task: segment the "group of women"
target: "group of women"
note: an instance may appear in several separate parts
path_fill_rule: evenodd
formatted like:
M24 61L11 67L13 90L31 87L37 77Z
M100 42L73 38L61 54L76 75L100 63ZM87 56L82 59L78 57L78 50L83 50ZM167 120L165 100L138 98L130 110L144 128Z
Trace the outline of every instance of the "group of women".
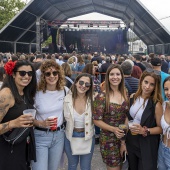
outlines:
M161 170L170 169L170 115L170 77L166 78L163 85L165 94L168 100L162 102L160 87L160 75L155 74L152 70L150 72L144 71L140 79L139 87L136 93L131 95L130 101L127 96L127 89L125 89L123 73L120 66L115 64L111 65L108 69L105 78L106 85L104 91L94 90L96 81L94 78L94 68L90 63L87 67L91 68L91 72L87 73L88 69L76 77L70 89L65 86L65 77L62 67L52 60L47 60L42 63L41 68L41 77L39 83L36 85L36 75L34 69L28 61L23 60L15 62L8 62L5 66L6 75L0 93L0 163L0 167L6 170L10 170L14 167L18 170L28 170L31 163L32 170L54 170L58 169L62 160L64 150L68 159L68 170L76 170L79 162L81 170L90 170L94 147L94 124L101 129L100 136L100 149L103 161L106 165L108 170L120 170L122 166L124 154L128 154L128 159L130 170ZM29 134L18 144L11 144L5 140L4 135L10 135L16 128L29 128ZM24 115L22 111L29 108L36 108L36 115L35 120L30 114ZM124 124L126 127L131 119L134 123L129 129L127 133L118 126ZM50 117L55 117L55 119L50 119Z

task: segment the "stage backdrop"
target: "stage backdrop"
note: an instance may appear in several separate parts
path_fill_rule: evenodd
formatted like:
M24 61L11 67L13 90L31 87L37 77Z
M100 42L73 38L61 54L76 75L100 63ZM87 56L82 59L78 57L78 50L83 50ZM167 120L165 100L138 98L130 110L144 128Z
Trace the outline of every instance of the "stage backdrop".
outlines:
M64 39L64 43L66 47L68 52L71 52L76 49L81 52L96 52L94 51L109 53L116 53L123 54L128 53L127 33L127 30L118 29L113 31L103 30L104 31L98 30L90 30L76 31L70 30L72 31L64 31L64 29L61 33L63 34Z

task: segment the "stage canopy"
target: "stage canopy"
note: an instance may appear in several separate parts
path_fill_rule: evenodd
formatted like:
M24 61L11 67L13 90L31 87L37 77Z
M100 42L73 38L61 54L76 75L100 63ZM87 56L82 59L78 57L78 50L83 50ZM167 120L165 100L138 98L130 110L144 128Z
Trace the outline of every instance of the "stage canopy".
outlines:
M131 27L136 35L148 46L148 52L153 52L163 54L170 54L170 35L168 31L162 25L142 4L139 0L31 0L20 13L11 20L5 27L1 29L0 34L0 46L6 47L6 51L9 47L13 52L19 51L20 48L29 49L29 51L36 45L37 49L40 44L41 34L38 30L46 30L46 23L58 20L59 21L66 21L67 19L89 13L96 12L107 15L113 17L121 19L126 25ZM100 20L100 18L96 18L96 20Z

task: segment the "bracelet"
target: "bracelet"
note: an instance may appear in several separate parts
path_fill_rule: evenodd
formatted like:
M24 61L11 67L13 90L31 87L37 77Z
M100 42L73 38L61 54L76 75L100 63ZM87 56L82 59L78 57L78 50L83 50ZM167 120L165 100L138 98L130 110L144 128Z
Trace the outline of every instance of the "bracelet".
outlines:
M121 143L121 145L126 145L126 143Z
M143 126L145 133L141 135L143 135L145 137L150 135L150 130L145 126Z

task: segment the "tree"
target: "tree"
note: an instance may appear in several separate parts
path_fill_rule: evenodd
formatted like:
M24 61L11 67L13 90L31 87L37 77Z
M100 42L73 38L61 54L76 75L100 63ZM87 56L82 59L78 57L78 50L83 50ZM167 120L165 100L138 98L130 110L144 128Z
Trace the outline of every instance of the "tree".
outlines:
M24 2L20 0L0 0L0 29L2 29L2 27L6 25L19 11L26 5L26 2Z

